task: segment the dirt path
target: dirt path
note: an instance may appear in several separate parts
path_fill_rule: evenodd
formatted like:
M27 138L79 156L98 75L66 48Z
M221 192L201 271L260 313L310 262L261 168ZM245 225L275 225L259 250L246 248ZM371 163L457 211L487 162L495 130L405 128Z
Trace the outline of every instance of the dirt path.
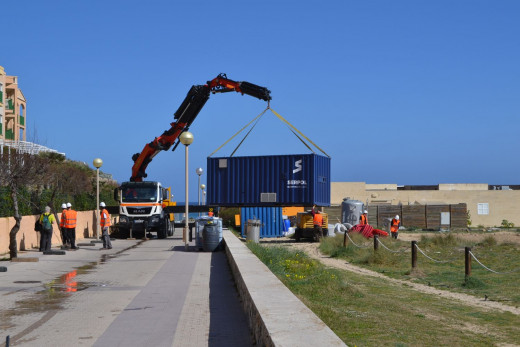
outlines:
M286 240L277 239L277 241L269 242L262 242L262 244L268 245L288 247L294 249L301 250L311 257L321 262L325 265L331 267L349 271L362 275L380 278L396 285L405 285L417 291L428 294L434 295L445 298L457 300L467 305L492 310L498 310L520 315L520 308L503 304L495 301L489 301L466 294L447 291L421 284L407 281L390 278L377 272L353 265L341 259L332 258L319 252L318 247L320 243L297 243L292 240L287 238Z

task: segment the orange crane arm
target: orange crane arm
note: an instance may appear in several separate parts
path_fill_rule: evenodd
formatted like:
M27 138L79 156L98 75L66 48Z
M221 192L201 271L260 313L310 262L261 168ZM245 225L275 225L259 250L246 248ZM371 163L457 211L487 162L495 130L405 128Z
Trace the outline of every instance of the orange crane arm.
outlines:
M157 137L151 142L145 145L142 151L133 155L132 158L134 162L132 169L132 175L129 181L136 182L141 182L147 175L145 171L148 165L160 151L167 150L174 144L174 151L179 143L178 139L181 133L188 130L191 124L197 116L209 98L210 93L221 93L234 91L239 93L253 96L265 101L271 100L270 91L266 88L247 82L239 82L228 79L225 74L219 74L217 77L203 85L196 85L192 86L187 95L174 115L175 122L171 122L171 128L165 131L161 136Z

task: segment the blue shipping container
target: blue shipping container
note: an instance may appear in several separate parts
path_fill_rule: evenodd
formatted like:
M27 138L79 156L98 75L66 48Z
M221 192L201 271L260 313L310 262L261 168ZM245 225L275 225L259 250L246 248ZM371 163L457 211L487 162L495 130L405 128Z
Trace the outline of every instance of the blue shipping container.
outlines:
M315 204L319 206L330 206L330 168L331 162L330 158L314 154L263 156L207 158L207 201L209 205L228 206L311 206Z
M247 220L260 220L262 224L260 228L260 238L280 237L283 236L283 226L282 207L243 207L240 214L241 222L241 235L246 238L247 234Z

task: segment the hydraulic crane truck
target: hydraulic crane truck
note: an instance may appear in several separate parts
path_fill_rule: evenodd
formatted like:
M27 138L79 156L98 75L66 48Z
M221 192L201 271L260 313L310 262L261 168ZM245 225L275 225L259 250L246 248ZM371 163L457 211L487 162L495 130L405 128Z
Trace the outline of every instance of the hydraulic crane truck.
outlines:
M270 91L266 88L247 82L239 82L228 79L225 74L219 74L217 77L203 85L193 85L178 109L174 114L175 121L170 124L171 128L149 143L145 145L141 152L131 156L134 163L130 180L121 184L114 192L114 199L119 202L119 220L118 227L121 233L126 233L130 230L134 231L157 232L158 239L173 235L173 222L166 211L168 206L174 205L171 201L171 192L158 182L146 182L142 179L147 177L146 168L159 152L168 150L173 146L173 152L179 144L179 137L182 132L187 131L209 98L211 93L221 93L234 91L242 94L246 94L268 102L271 100Z

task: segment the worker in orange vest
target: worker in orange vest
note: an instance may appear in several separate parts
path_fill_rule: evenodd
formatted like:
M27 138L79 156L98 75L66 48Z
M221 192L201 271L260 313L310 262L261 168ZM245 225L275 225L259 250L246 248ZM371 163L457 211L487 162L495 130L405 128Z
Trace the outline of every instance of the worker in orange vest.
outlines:
M362 215L360 217L360 223L358 224L363 225L368 225L368 211L366 210L364 210Z
M99 207L103 210L100 213L100 226L102 230L102 237L103 245L102 249L112 249L111 241L110 239L109 232L109 228L111 224L110 219L110 215L106 209L106 206L104 202L101 202Z
M392 238L397 239L398 235L398 232L400 224L400 220L399 215L397 215L392 219L391 224L391 230L390 228Z
M63 245L63 248L67 248L71 245L70 244L68 240L68 236L65 231L65 223L64 225L65 220L65 216L67 208L67 207L66 203L62 203L61 207L62 209L62 213L59 226L60 233Z
M313 216L313 223L315 231L320 237L321 239L323 236L323 231L322 227L323 221L323 217L319 210L316 209Z
M77 211L73 210L70 202L66 204L67 210L63 213L62 218L65 230L64 235L65 233L67 239L70 244L70 248L75 250L79 248L75 246L76 234L76 230L75 232L77 221Z

